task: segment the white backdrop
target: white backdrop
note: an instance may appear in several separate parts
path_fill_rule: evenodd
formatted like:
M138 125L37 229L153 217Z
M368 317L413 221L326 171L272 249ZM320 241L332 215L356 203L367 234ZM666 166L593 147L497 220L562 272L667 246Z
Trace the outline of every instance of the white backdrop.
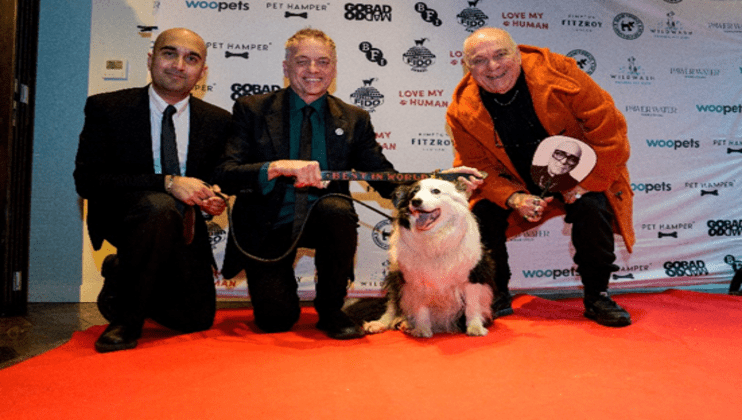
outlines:
M298 2L168 0L155 3L155 22L160 31L178 25L195 30L208 42L208 75L195 94L230 111L235 98L285 87L281 66L285 40L297 30L309 26L323 30L337 42L339 60L337 81L330 91L339 98L368 110L384 152L399 171L430 171L451 166L453 151L444 116L454 88L462 76L462 44L468 33L483 25L506 28L518 43L542 46L572 57L607 91L627 118L632 151L629 164L634 192L637 241L633 254L628 254L620 237L616 237L619 270L614 276L612 288L680 285L728 281L742 258L740 196L742 149L742 0L609 0L589 2L582 0L473 0L369 0L365 4L342 1ZM570 228L560 217L509 241L514 290L580 287L571 257ZM356 205L362 222L352 296L376 295L385 273L389 224L382 216ZM301 295L306 298L313 296L313 261L310 253L301 257L297 264ZM246 297L245 274L229 282L217 275L220 296ZM354 181L353 195L391 215L391 205ZM220 260L226 240L226 222L212 226L215 251Z

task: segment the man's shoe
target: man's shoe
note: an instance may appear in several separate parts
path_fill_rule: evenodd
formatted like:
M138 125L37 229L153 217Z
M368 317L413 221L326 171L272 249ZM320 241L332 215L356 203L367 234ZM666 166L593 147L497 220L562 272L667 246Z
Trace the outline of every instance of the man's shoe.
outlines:
M595 320L598 324L611 327L621 327L631 325L631 319L629 313L620 306L608 296L607 292L602 292L597 295L585 296L584 301L585 309L584 316L590 319Z
M104 284L97 298L97 304L99 311L109 323L115 322L118 315L117 305L120 300L118 286L118 259L116 254L109 254L104 260L102 264L101 273L104 278Z
M499 292L495 294L494 299L492 306L493 318L497 318L513 314L514 312L512 308L512 295L508 292Z
M109 325L95 343L95 348L98 352L103 353L122 350L131 349L135 348L137 345L137 340L141 335L141 327L137 328L123 325L124 324L109 324Z
M349 318L343 311L338 311L328 315L322 316L317 324L317 328L326 332L329 337L334 339L343 340L360 338L364 336L365 332L362 327Z

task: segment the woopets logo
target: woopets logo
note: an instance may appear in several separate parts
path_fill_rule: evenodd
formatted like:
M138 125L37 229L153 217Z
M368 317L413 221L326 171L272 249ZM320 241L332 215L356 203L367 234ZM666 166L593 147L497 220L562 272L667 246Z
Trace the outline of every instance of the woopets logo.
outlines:
M239 2L226 2L208 1L186 0L185 3L188 9L194 9L213 10L218 12L241 11L247 11L251 8L249 2L237 1Z

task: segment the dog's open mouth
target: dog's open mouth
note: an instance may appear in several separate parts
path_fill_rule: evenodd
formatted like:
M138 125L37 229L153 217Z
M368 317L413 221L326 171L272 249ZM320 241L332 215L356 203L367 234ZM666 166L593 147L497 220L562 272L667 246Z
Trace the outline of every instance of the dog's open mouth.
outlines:
M429 212L418 210L413 210L412 213L416 218L415 226L417 230L424 231L430 229L437 219L440 217L441 211L440 209L436 209Z

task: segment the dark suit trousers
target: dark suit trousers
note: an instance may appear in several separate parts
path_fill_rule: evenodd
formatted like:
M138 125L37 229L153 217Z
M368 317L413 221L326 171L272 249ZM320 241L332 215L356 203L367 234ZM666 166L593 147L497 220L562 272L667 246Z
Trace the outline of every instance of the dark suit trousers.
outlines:
M201 331L211 327L216 312L216 300L214 280L211 264L213 259L205 224L197 217L194 241L186 246L183 236L183 218L177 200L165 193L151 192L134 192L123 194L118 201L118 206L110 211L110 217L114 218L110 226L116 226L115 231L105 233L105 238L117 248L118 264L115 274L122 301L120 309L123 314L122 323L140 326L146 318L151 318L164 326L183 332Z
M348 282L353 278L354 257L356 252L358 218L350 201L339 197L328 197L320 200L312 209L299 242L299 247L315 249L316 285L316 295L314 305L320 317L331 316L342 308L347 291ZM249 293L254 310L255 322L260 329L267 332L287 331L298 321L300 313L300 303L297 293L298 285L293 266L296 250L279 262L270 263L261 262L242 255L241 259L246 271ZM258 256L265 259L273 259L285 253L291 245L291 223L273 229L263 243Z
M612 226L614 217L613 211L603 193L592 192L584 195L574 203L565 205L566 214L565 222L572 224L572 243L575 249L574 261L585 289L585 293L599 293L607 290L611 273L619 269L613 263L616 258L614 251L614 239ZM496 266L496 284L499 291L507 291L511 273L509 264L505 232L508 226L507 218L513 210L503 208L487 200L481 200L471 209L479 221L484 246L491 250ZM533 259L537 259L540 253L546 253L549 249L533 249Z

